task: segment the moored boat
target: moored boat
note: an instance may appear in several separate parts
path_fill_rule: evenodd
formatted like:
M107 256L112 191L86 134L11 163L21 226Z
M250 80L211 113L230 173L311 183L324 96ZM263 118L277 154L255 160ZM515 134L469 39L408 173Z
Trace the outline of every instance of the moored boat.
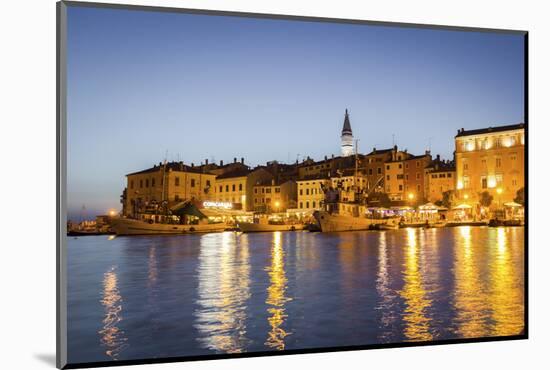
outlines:
M157 235L176 234L195 233L218 232L224 231L228 226L224 223L209 223L187 224L156 223L151 220L145 221L127 218L113 218L110 225L117 235Z
M331 232L350 231L369 230L372 225L378 225L389 228L393 226L393 220L389 221L384 219L373 219L362 216L343 215L335 213L332 213L323 210L314 212L314 216L317 221L322 232Z
M238 224L239 229L243 232L262 232L285 231L296 231L305 229L303 224L261 224L255 223L243 222Z

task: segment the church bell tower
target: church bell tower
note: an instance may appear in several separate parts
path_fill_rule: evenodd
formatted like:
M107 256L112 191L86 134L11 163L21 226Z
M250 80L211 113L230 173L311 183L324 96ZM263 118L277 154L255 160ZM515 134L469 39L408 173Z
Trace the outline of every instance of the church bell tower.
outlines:
M349 156L353 154L353 136L349 118L348 110L346 108L343 127L341 135L341 151L343 157Z

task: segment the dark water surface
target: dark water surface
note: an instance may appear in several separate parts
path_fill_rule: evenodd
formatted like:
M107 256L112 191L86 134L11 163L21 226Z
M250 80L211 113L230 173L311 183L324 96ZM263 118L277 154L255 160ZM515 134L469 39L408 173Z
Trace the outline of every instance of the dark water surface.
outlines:
M274 350L310 348L509 335L519 334L523 328L524 302L524 228L457 227L437 229L407 229L378 232L317 233L301 232L243 234L230 232L199 235L141 237L117 237L99 236L68 238L68 355L70 363Z

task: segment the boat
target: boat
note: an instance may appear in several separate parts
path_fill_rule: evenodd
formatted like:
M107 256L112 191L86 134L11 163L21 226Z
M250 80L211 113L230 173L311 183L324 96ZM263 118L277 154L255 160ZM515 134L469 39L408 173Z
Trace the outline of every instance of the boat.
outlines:
M349 231L372 230L373 226L378 229L383 230L394 229L398 228L397 220L391 219L374 219L363 216L347 215L328 212L330 211L321 210L314 212L314 216L317 221L322 232L334 232Z
M295 231L302 230L306 227L303 223L288 221L276 221L270 220L269 215L255 215L253 221L254 222L239 222L238 227L241 231L246 233L253 232L262 232L285 231Z
M111 226L117 235L155 235L178 234L196 233L219 232L225 231L228 226L224 223L208 223L186 224L156 223L151 219L147 221L121 217L111 219Z

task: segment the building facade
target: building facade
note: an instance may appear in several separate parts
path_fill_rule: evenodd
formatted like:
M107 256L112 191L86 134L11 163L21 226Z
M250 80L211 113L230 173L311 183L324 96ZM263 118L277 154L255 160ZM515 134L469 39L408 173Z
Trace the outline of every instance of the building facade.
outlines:
M328 188L331 184L331 180L327 177L313 177L308 179L304 179L296 181L297 185L297 208L302 211L312 211L321 209L324 198L325 197L323 189Z
M297 185L295 181L291 180L285 181L281 183L276 183L275 179L254 186L253 196L254 212L271 213L283 212L290 208L296 208L297 202Z
M472 130L460 129L455 137L456 163L456 187L460 198L478 201L480 193L487 191L492 195L495 202L500 203L513 201L518 190L524 187L524 149L525 136L524 123L520 124Z
M424 193L427 201L433 203L443 200L444 194L445 192L454 191L456 182L456 170L454 161L441 161L439 154L425 170L425 189Z
M124 214L127 216L143 211L147 208L155 204L159 204L165 200L169 207L183 200L192 200L201 201L214 199L214 191L213 186L216 180L216 176L212 174L203 172L202 169L192 166L184 165L183 162L171 162L164 164L160 163L148 169L126 175L127 181L127 185L125 197Z
M425 169L430 163L432 159L428 150L424 155L412 156L404 160L404 181L406 197L409 202L414 203L423 203L426 199L424 191L425 189Z
M253 170L243 169L239 169L220 175L215 178L215 200L221 202L232 203L234 208L249 211L254 211L253 194L253 189L256 184L273 180L273 174L262 168L258 168Z

